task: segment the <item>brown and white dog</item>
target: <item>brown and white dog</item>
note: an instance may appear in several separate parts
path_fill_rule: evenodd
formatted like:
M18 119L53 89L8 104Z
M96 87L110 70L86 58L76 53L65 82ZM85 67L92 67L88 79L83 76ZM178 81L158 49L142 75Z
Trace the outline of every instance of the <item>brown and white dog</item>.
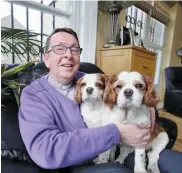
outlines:
M126 110L126 118L123 123L142 124L147 124L151 123L150 107L155 107L159 101L159 99L156 93L153 85L153 81L147 77L137 72L122 72L117 75L112 76L107 86L104 101L112 110L113 106L117 106L121 108ZM135 160L134 173L147 173L145 159L146 153L144 152L148 151L147 155L149 160L147 169L151 173L160 173L158 166L158 161L160 152L165 148L169 141L167 133L160 127L155 123L153 131L151 133L151 139L147 147L142 149L137 148L133 149L125 144L120 145L120 156L116 160L116 162L122 163L131 151L135 149Z
M103 96L107 80L107 76L103 74L98 74L100 73L96 74L87 74L82 77L77 81L75 97L75 102L78 104L82 103L81 104L81 112L83 116L84 121L86 124L88 128L100 127L102 123L102 114L104 107Z
M107 86L108 77L107 75L101 74L97 73L99 74L87 74L85 75L77 81L75 97L75 102L78 104L82 104L80 105L81 111L82 116L83 114L83 119L86 124L88 128L100 127L104 125L111 124L109 123L121 122L123 121L125 117L124 118L125 113L122 112L122 109L118 108L109 109L109 107L105 105L103 98L104 96L105 90L106 84ZM106 163L109 161L114 161L115 146L114 148L113 146L111 151L110 148L108 151L104 152L97 157L94 161L97 164L102 163ZM112 150L112 155L111 153Z

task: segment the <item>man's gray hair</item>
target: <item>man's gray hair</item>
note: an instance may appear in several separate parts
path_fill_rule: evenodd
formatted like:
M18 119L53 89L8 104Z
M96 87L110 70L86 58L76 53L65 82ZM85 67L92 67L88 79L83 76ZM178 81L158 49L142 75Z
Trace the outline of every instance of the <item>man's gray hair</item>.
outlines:
M44 53L45 53L49 50L50 40L52 36L56 33L61 32L65 32L70 34L73 35L78 42L79 45L79 42L78 37L76 32L70 28L57 28L53 30L53 31L48 37L45 44Z

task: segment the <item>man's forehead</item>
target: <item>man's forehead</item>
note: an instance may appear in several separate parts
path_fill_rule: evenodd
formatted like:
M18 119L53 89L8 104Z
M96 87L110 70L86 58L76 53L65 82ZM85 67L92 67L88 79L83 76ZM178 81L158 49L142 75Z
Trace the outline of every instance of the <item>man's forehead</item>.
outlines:
M53 34L50 40L50 43L63 44L70 44L68 43L73 44L77 44L78 46L78 41L77 40L72 34L64 32L57 32L59 33L55 33L54 36Z

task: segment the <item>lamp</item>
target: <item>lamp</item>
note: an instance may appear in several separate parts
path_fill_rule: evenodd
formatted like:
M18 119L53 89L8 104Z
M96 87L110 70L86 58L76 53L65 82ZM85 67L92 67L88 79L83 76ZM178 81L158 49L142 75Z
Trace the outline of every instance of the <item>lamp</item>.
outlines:
M131 2L129 1L126 2L126 0L124 1L114 0L110 0L112 1L99 1L99 9L103 10L105 12L109 13L110 19L110 41L109 39L108 44L104 45L104 47L108 47L115 46L116 44L116 38L118 31L118 17L122 9L125 9L134 4L131 0Z
M176 52L176 53L179 57L181 61L181 65L182 63L182 44L181 46Z
M110 16L110 39L108 43L111 46L115 46L116 44L116 37L118 30L118 17L120 13L121 9L122 11L122 6L114 2L113 5L109 6L108 11L108 12Z

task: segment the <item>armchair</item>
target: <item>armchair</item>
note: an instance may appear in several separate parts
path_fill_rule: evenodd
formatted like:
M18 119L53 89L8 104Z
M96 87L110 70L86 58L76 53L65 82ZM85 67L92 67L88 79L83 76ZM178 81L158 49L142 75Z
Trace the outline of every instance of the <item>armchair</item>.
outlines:
M164 104L164 108L169 112L173 114L182 118L182 67L167 67L164 72L165 72L165 82L166 88L165 93Z

